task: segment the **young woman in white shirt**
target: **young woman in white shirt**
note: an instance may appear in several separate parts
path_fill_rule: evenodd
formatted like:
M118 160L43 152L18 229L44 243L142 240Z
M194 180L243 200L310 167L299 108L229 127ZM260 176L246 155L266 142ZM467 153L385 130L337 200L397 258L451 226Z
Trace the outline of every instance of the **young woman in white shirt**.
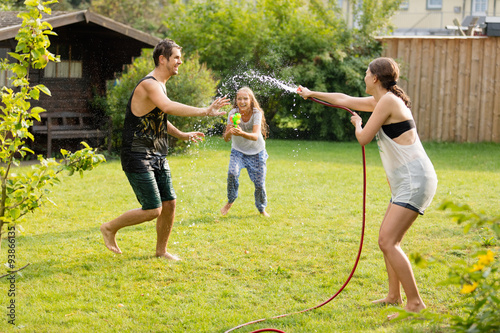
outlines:
M376 138L384 168L387 176L392 195L380 228L378 242L384 256L388 276L389 288L387 297L373 302L380 304L403 304L400 288L401 284L407 297L406 311L418 312L426 307L419 293L410 262L400 246L404 235L417 218L430 204L436 191L437 177L433 166L420 141L410 109L411 105L409 97L397 84L399 76L399 67L392 58L378 58L370 63L365 76L366 92L370 97L354 97L340 93L325 93L312 91L302 86L298 92L305 99L314 97L332 104L341 105L358 111L373 112L363 128L362 119L357 114L351 117L351 121L355 128L355 135L361 145L366 145ZM398 315L392 315L387 318L391 319Z

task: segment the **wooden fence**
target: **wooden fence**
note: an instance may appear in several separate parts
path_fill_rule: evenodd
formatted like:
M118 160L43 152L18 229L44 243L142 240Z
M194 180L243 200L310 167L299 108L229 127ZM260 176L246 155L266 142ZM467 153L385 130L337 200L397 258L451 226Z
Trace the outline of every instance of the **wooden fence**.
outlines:
M412 110L420 136L423 141L466 142L493 142L500 143L500 37L406 37L382 37L378 38L384 45L383 55L394 58L401 66L401 76L399 84L412 99Z

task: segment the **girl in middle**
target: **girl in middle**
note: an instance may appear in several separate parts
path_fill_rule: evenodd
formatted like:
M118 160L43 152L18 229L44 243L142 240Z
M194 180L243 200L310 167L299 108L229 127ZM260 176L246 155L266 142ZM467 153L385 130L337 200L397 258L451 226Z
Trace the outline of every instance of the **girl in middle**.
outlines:
M271 216L266 212L267 200L265 181L267 168L266 163L268 156L265 146L265 139L268 135L268 126L265 119L264 113L259 104L252 90L246 86L237 91L233 109L228 114L228 122L223 137L226 142L232 140L227 182L227 193L228 201L225 206L221 209L221 214L226 215L238 196L239 180L240 173L242 168L246 168L250 178L255 186L255 204L260 214L266 217ZM229 120L237 113L241 113L241 119L239 124L235 124Z

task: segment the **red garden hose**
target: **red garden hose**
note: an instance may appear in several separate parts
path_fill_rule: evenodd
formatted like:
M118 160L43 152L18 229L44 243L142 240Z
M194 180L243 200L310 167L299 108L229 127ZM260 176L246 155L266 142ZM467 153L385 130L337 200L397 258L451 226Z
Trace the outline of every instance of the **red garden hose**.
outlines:
M225 333L228 333L240 328L246 326L267 320L276 319L288 316L295 314L303 313L323 306L333 300L336 296L340 294L350 281L356 269L360 259L363 244L365 227L366 198L366 162L365 149L362 145L363 173L363 200L362 227L358 253L353 267L350 274L345 282L337 292L331 297L325 301L313 307L303 310L291 313L279 315L274 317L261 319L256 320L242 324L233 328L229 330L225 331ZM335 105L319 100L315 98L309 98L312 100L323 105L336 108L340 108L345 110L349 112L353 115L356 114L351 110L343 106ZM287 333L277 329L271 328L263 328L250 333L266 332L270 332Z

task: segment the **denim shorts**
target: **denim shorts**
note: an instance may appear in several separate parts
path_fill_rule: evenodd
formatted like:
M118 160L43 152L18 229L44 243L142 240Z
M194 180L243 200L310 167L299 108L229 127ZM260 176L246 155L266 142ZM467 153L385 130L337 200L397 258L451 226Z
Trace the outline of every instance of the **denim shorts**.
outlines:
M143 210L155 209L162 207L162 202L174 200L176 199L176 195L172 185L171 174L167 164L165 168L142 173L133 173L125 172L130 184L132 187L137 199L141 205Z
M392 202L392 199L390 202L395 205L397 205L411 210L416 212L421 215L424 215L424 211L419 209L412 205L408 203L398 202Z

